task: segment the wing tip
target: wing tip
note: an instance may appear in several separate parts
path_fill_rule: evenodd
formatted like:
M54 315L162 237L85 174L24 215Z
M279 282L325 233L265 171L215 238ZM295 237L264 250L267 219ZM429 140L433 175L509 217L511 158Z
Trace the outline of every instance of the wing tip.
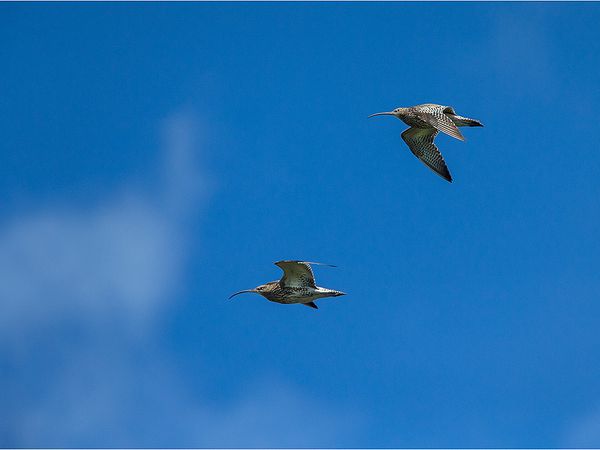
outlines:
M436 169L432 168L432 170L442 178L448 182L451 183L453 183L453 179L449 171L444 173L442 172L438 172Z
M456 133L449 133L449 135L458 139L458 140L465 141L466 139L463 134L462 134L458 128L457 128L455 132Z
M331 267L337 267L337 265L330 264L326 263L317 262L300 260L282 260L274 262L275 265L279 265L283 263L295 263L300 264L319 265Z
M330 267L337 268L337 265L336 265L325 263L318 262L302 261L306 264L318 265Z

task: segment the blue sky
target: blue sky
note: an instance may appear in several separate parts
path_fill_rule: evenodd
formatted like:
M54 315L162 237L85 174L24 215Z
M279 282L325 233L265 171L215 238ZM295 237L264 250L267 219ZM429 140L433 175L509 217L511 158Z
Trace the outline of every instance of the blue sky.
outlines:
M184 446L351 447L513 447L600 446L600 282L598 262L600 135L595 124L600 95L600 5L593 3L212 3L6 4L0 4L1 81L0 220L0 445L39 447ZM399 138L405 125L390 117L367 119L369 113L426 102L454 105L458 113L481 120L486 127L465 129L466 143L441 135L436 139L456 182L450 185L419 163ZM344 297L321 300L319 310L275 304L253 295L226 301L230 293L280 278L273 261L302 258L336 264L338 268L316 268L317 283L350 293Z

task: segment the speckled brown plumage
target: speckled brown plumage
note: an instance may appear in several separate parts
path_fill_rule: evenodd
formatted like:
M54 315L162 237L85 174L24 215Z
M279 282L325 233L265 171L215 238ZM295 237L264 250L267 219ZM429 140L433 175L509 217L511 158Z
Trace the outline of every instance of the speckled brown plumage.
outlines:
M294 304L299 303L317 309L318 308L314 300L326 297L334 297L345 295L344 292L320 287L316 285L312 269L310 264L321 265L327 265L327 264L299 261L285 260L274 263L281 268L284 273L282 277L279 281L273 281L259 286L253 289L240 291L230 296L230 298L242 293L258 293L270 301L285 304Z
M397 117L411 127L402 133L401 137L407 144L412 153L416 156L426 165L436 173L451 183L452 178L445 162L434 141L439 131L447 134L457 139L465 141L458 127L467 126L484 126L477 120L468 118L457 115L452 107L428 103L405 108L401 107L389 112L376 113L369 116L390 115Z

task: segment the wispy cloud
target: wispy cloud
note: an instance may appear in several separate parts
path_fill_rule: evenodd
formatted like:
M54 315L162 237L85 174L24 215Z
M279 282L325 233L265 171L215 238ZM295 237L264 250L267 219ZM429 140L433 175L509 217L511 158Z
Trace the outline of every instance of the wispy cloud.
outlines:
M45 398L26 410L19 420L15 443L26 446L58 446L79 447L93 445L129 447L141 446L148 447L293 447L334 446L346 441L357 421L355 416L340 409L329 407L294 387L273 379L265 380L259 385L254 385L231 403L221 404L206 401L182 385L180 378L170 365L160 361L159 355L155 354L142 363L136 362L135 352L118 352L119 358L99 358L89 354L71 362L65 367L57 384Z
M489 24L489 28L482 38L465 43L466 51L459 56L465 62L460 66L467 70L465 77L472 77L473 67L480 80L481 86L488 92L500 88L508 92L516 99L529 102L533 99L546 102L552 99L560 82L558 67L554 57L556 51L552 37L551 17L546 10L539 9L526 13L515 9L533 8L524 4L507 11L497 11Z
M122 321L128 330L140 334L172 298L168 296L181 273L180 267L185 257L182 246L185 222L194 215L203 197L205 175L195 161L194 126L190 117L177 116L167 120L165 161L156 192L144 193L132 186L125 185L119 194L103 203L84 210L65 207L48 207L24 217L14 218L0 228L0 271L3 281L0 286L0 335L4 344L14 345L28 339L32 328L43 328L74 320L88 327L104 326L106 321Z
M165 151L156 185L143 190L130 183L102 203L86 208L63 206L44 207L25 216L10 219L0 226L0 359L5 370L0 372L0 384L6 395L3 414L6 419L0 426L0 445L36 447L143 446L335 446L355 418L338 408L330 407L278 379L258 384L229 404L209 403L189 386L160 344L161 315L177 300L191 241L190 227L198 217L209 191L206 171L198 161L197 122L188 114L172 116L164 123Z
M598 448L600 445L600 408L598 408L593 411L580 417L570 424L565 434L566 434L564 445L565 447L576 448Z

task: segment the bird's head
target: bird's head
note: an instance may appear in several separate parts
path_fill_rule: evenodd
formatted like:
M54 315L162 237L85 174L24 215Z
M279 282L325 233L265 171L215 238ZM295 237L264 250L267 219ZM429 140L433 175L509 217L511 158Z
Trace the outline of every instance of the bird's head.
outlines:
M394 116L399 118L402 110L402 108L397 108L392 111L385 112L381 112L369 115L368 118L370 118L376 116L385 115L389 115Z
M271 282L261 285L260 285L253 289L239 291L231 295L229 298L230 299L237 295L244 293L257 293L262 295L268 292L272 289L272 284L275 282Z

